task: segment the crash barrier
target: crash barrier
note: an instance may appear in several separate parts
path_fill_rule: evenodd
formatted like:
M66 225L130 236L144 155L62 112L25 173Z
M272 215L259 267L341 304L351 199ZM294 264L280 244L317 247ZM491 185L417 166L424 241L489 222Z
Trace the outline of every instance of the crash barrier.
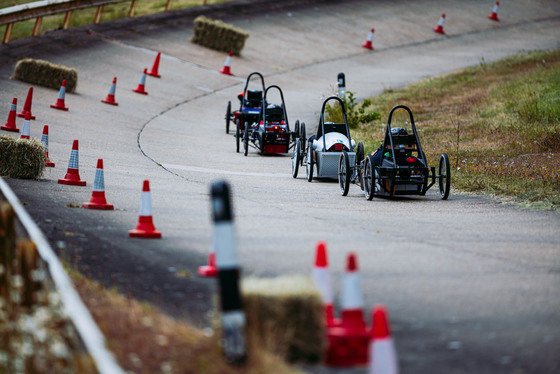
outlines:
M46 162L46 157L44 151L44 146L36 139L19 139L6 135L0 135L0 175L7 176L11 178L28 179L39 179L43 174Z
M194 19L194 34L191 40L191 42L216 50L224 52L231 52L236 56L240 55L246 40L250 36L247 32L218 20L212 20L202 15Z
M11 78L17 80L53 89L60 89L62 81L66 80L66 87L65 92L72 93L76 91L78 80L78 73L76 69L62 65L54 64L48 61L36 59L27 58L17 62L14 69L14 73Z
M29 371L40 372L46 367L51 369L70 372L112 374L125 374L105 346L105 339L78 295L56 255L40 230L24 209L10 187L0 178L0 201L5 197L6 202L0 202L0 288L0 333L3 337L0 348L7 356L7 360L0 360L0 372L16 372L18 367L24 367ZM53 346L57 346L57 354L50 353ZM21 342L32 345L22 349ZM42 367L34 367L39 363Z

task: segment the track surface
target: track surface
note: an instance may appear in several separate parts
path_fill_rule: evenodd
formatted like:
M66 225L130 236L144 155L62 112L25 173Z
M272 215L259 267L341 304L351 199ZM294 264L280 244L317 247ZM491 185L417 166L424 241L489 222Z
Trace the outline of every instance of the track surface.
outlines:
M78 93L65 96L70 112L62 113L48 108L56 101L57 91L36 87L32 109L38 120L31 123L31 137L40 138L43 123L50 126L50 155L57 168L49 169L41 181L8 180L63 258L88 275L131 296L151 302L169 314L200 327L207 327L215 281L182 275L204 264L212 240L208 196L210 182L226 178L233 187L238 246L245 275L269 276L309 273L316 242L327 241L335 286L338 291L348 250L358 253L367 309L379 302L388 306L402 373L560 373L560 218L557 213L527 211L486 198L452 194L448 201L440 201L435 190L422 198L365 200L357 186L352 186L348 197L340 197L336 182L308 182L302 177L292 180L289 156L266 157L236 154L234 138L223 131L226 105L242 88L246 75L256 70L264 74L266 83L282 86L291 123L298 119L313 128L324 97L333 93L338 72L346 73L347 88L363 98L428 77L507 56L522 50L557 48L560 34L560 3L553 1L510 1L500 7L500 24L485 18L493 6L487 1L378 1L349 0L285 2L243 1L74 29L0 46L1 115L6 116L12 98L17 96L21 110L29 85L9 78L16 60L23 57L42 58L79 69ZM242 56L232 60L233 78L218 73L226 55L191 44L192 20L200 13L231 23L251 33ZM128 239L127 231L135 226L143 178L151 181L154 222L163 235L161 240ZM68 207L89 200L97 158L104 158L106 195L117 211L100 212ZM73 139L80 140L80 175L89 182L86 188L57 185L57 179L64 176ZM157 50L163 53L160 67L161 79L147 78L148 97L133 93L144 67L151 67ZM113 76L117 76L117 108L99 103L107 94ZM446 12L445 37L431 32L442 12ZM373 52L360 48L371 26L375 27ZM313 366L313 373L336 371ZM364 369L346 370L361 374Z

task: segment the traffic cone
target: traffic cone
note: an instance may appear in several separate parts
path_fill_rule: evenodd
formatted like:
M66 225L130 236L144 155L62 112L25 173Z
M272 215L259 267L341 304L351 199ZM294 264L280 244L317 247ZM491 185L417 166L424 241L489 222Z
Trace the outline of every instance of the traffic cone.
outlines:
M445 34L445 32L443 28L444 21L446 16L444 15L446 14L442 14L437 25L433 30L434 32L442 34Z
M315 260L311 275L312 280L316 288L318 289L325 307L325 317L327 326L334 326L339 322L334 319L333 295L330 272L329 269L327 251L325 242L319 242L316 247Z
M20 139L30 139L30 119L31 113L27 111L23 125L22 130L20 137Z
M83 208L91 209L104 210L113 210L114 208L113 204L108 204L105 197L104 184L103 159L98 159L97 163L97 167L94 181L92 194L91 198L89 202L84 202L82 205Z
M362 46L363 47L368 49L373 50L374 48L372 44L372 40L374 32L375 32L374 28L372 28L368 35L367 40Z
M207 265L201 266L198 269L198 273L200 276L209 277L214 277L218 274L218 270L216 266L215 245L214 241L210 248L210 252L208 257L208 261Z
M227 75L233 75L230 70L232 55L233 57L233 52L229 52L228 56L226 59L224 67L220 70L220 73Z
M58 184L62 184L80 186L85 186L87 182L80 179L79 170L79 161L78 144L78 140L74 140L73 143L69 164L65 177L58 180Z
M390 330L389 323L385 306L381 305L376 305L372 311L372 333L369 350L369 374L398 374L399 371L396 352Z
M139 220L135 229L129 231L129 237L152 238L161 238L161 232L156 230L153 223L151 201L149 182L148 180L144 180L140 206L139 213Z
M16 124L17 99L18 98L13 98L8 117L6 123L1 128L2 130L14 132L19 132L19 129L17 129Z
M101 102L108 104L117 106L118 104L115 100L116 85L117 81L117 77L114 77L109 92L107 96L104 100L101 100Z
M66 84L66 80L63 80L63 81L61 85L56 103L49 106L52 108L65 111L68 111L69 108L65 106L65 100Z
M162 78L161 77L158 72L159 65L160 61L161 52L158 52L151 70L145 74L158 78Z
M488 16L489 19L495 21L499 21L498 14L499 1L497 1L494 6L493 9L492 13L489 15Z
M341 295L341 325L346 328L350 328L365 329L365 323L363 311L364 302L363 301L363 296L360 285L360 280L356 255L353 252L347 255L347 262L346 271L343 280Z
M41 141L42 145L44 146L46 159L45 166L48 167L55 167L55 163L51 161L50 161L49 157L48 146L48 125L44 125Z
M145 68L142 75L139 83L137 87L137 88L131 90L137 93L148 95L148 93L145 89L145 85L146 79L147 69Z
M33 93L33 87L30 87L28 91L28 92L24 106L21 112L16 115L21 118L25 118L27 113L29 112L30 114L30 119L35 121L36 117L31 114L32 99Z

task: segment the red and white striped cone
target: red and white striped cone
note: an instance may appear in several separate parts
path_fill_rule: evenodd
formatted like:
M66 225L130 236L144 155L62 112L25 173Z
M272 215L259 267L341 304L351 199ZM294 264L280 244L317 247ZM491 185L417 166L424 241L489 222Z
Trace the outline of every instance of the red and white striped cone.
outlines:
M387 313L385 306L381 305L376 305L372 311L372 333L369 350L369 374L398 374L399 370L396 351L394 345L391 335Z
M26 118L26 114L29 113L30 115L30 119L35 121L36 117L32 115L31 111L32 101L33 91L33 87L30 87L28 91L28 92L24 106L21 112L16 115L21 118Z
M363 47L368 49L373 50L374 48L372 44L372 40L374 32L375 32L374 28L372 28L368 35L367 40L362 46Z
M325 309L325 317L327 326L334 326L339 322L334 319L334 300L332 288L331 277L329 268L327 251L325 242L318 242L316 249L315 260L311 275L312 280L315 286L318 290L321 296Z
M49 156L48 147L48 125L44 125L43 131L41 139L41 142L44 148L45 152L46 159L45 166L48 167L55 167L55 163L50 160Z
M56 103L49 106L52 108L65 111L68 111L69 108L65 106L65 100L66 84L66 80L63 80L63 81L61 85Z
M221 70L220 69L220 73L227 75L233 75L230 69L233 52L229 52L229 53L226 59L225 64Z
M445 14L442 14L439 20L437 25L433 30L434 32L442 34L445 34L445 32L443 28L445 17L446 17Z
M118 104L115 99L117 77L114 77L108 94L106 98L100 101L107 104L108 104L117 106Z
M154 224L153 224L151 199L149 181L144 179L140 205L139 212L139 219L135 229L129 231L129 237L148 238L161 238L162 235L161 232L156 230Z
M499 21L498 15L499 1L497 1L494 6L493 9L492 13L489 15L488 16L489 19L495 21Z
M20 139L30 139L30 119L31 113L27 111L26 115L22 128Z
M137 88L131 90L134 92L146 95L148 95L148 93L145 89L145 85L146 79L147 69L145 68L142 75L138 85Z
M82 205L83 208L91 209L104 210L113 210L114 208L113 204L108 204L105 195L104 181L103 160L98 158L96 172L93 187L92 195L89 202L84 202Z
M79 161L78 144L78 140L74 140L73 143L69 164L65 177L58 180L59 184L71 185L80 186L86 186L86 181L81 180L79 173Z
M151 70L147 72L147 75L152 76L157 78L161 78L161 77L158 72L160 60L161 52L158 52Z
M3 130L13 132L19 132L19 129L17 129L16 124L17 99L18 98L13 98L8 117L6 123L0 128Z
M343 278L343 281L341 295L341 325L346 328L357 329L365 329L365 322L363 310L364 305L363 296L360 284L360 278L358 270L357 257L353 252L347 255L347 263L346 272Z
M218 272L218 270L216 266L215 243L214 241L210 247L210 252L208 257L208 261L207 265L201 266L198 269L198 273L200 276L207 277L213 277L217 276Z

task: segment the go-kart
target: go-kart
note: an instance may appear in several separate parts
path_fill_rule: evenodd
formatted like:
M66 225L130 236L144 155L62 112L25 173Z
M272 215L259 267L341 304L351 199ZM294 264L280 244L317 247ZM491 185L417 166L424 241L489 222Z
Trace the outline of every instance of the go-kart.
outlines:
M384 140L381 146L373 153L363 157L363 146L359 146L358 156L353 160L351 155L345 151L341 153L338 165L338 175L340 191L343 196L347 195L351 183L358 184L365 193L365 197L370 200L375 196L417 195L423 196L437 181L441 198L445 200L449 197L450 183L450 168L449 159L446 153L441 154L437 171L434 166L428 166L426 158L421 146L411 110L403 105L397 105L389 112ZM392 119L394 112L400 109L408 112L409 122L402 125L408 128L392 127Z
M261 113L261 108L263 101L263 94L265 90L265 85L263 75L257 72L253 72L247 77L243 92L237 95L240 105L239 110L232 112L231 105L231 101L228 101L225 118L226 124L226 134L229 134L230 122L234 123L236 127L235 137L236 139L236 151L239 153L241 137L244 131L246 123L250 124L259 120ZM261 86L261 90L249 90L248 88L253 76L255 80L260 80Z
M340 156L344 151L349 161L353 164L356 156L355 147L355 142L351 139L347 119L344 103L338 96L332 96L323 101L317 132L307 140L307 148L305 142L305 123L300 124L299 137L297 137L292 156L292 177L297 178L299 167L305 164L306 168L307 180L311 182L314 176L317 178L338 178L338 165ZM330 101L338 102L341 112L343 121L341 123L325 122L325 109ZM314 172L314 166L316 166L316 175Z
M245 122L242 138L244 146L244 155L247 156L249 147L252 147L258 150L260 154L271 154L288 153L299 132L298 128L292 132L289 125L283 93L280 87L276 85L270 85L265 91L262 100L261 111L259 119L252 123ZM277 92L282 103L279 105L269 103L269 93L273 90ZM300 123L296 123L297 128Z

